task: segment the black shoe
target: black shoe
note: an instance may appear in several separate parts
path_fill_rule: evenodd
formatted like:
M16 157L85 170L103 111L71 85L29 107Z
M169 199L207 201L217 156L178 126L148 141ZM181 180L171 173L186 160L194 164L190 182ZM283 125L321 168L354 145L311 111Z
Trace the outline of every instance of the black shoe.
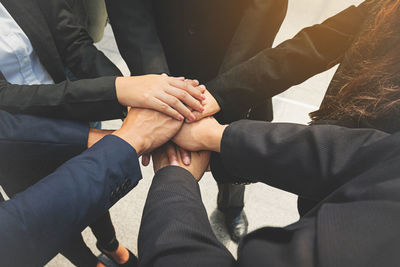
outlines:
M248 221L245 213L243 210L238 213L231 213L229 212L225 213L225 218L226 226L231 237L232 241L236 242L237 243L247 234L248 230Z
M121 267L137 267L138 265L138 258L128 249L127 249L129 253L129 257L128 261L122 264L119 264L113 260L113 258L107 255L104 251L99 245L98 242L96 245L99 250L111 261L115 264L114 265ZM102 263L107 266L107 263L103 262Z

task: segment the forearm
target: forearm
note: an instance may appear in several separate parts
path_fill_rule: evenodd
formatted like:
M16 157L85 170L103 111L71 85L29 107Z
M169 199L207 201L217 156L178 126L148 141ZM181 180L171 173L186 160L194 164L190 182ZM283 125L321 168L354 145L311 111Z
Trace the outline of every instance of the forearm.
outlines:
M227 173L235 177L233 181L227 176L221 176L221 172L217 173L216 177L219 182L262 182L287 191L319 200L335 189L356 176L357 170L365 170L365 162L369 162L369 166L373 168L375 163L383 156L380 146L381 141L390 136L385 133L370 129L352 129L329 125L313 126L307 126L292 124L284 124L249 121L240 121L232 124L225 130L221 143L221 162ZM386 149L384 153L391 153L390 149ZM353 171L352 175L348 174Z
M97 121L115 119L124 117L125 108L119 104L116 93L115 84L115 77L104 77L96 79L81 80L74 82L66 81L58 84L50 85L14 85L9 83L4 80L0 80L0 109L13 113L28 114L38 116L81 121Z
M1 158L21 160L36 160L40 158L44 160L49 159L53 160L60 159L68 159L79 154L84 151L87 147L89 127L86 123L40 118L27 115L13 115L4 111L0 111L0 144Z
M139 256L144 266L216 266L221 267L234 265L234 259L222 244L218 241L213 233L204 207L201 198L199 187L197 182L191 174L182 168L171 166L163 169L157 172L150 189L144 210L140 229L138 242L139 246Z
M251 108L260 104L268 98L280 93L294 85L298 84L319 73L326 70L339 62L363 24L368 13L365 8L353 6L320 24L305 29L298 33L294 38L284 42L275 48L269 48L265 49L250 59L220 75L215 79L207 84L207 88L217 101L221 108L221 112L217 117L224 122L230 122L240 119Z

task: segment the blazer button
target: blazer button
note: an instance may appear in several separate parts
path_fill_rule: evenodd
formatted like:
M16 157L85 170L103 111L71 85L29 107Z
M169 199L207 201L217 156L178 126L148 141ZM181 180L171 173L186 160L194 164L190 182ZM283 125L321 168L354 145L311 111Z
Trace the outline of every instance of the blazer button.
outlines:
M122 187L125 193L126 192L127 192L131 184L131 181L127 178L124 183Z
M112 192L111 193L110 198L110 202L113 203L115 203L117 201L116 192L114 191Z

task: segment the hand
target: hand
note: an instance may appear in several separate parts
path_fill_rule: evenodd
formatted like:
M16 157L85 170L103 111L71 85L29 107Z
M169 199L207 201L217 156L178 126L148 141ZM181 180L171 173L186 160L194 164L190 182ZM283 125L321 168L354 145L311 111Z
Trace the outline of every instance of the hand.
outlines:
M204 118L212 116L220 111L221 109L218 103L214 97L210 94L208 90L205 90L204 94L205 98L202 103L203 103L204 110L203 112L195 111L193 113L196 118L196 121L200 120ZM201 88L205 89L204 85L200 85ZM190 123L193 121L188 121L186 122Z
M125 77L118 77L116 80L116 92L118 100L121 105L139 108L143 108L152 109L161 112L178 120L184 120L185 117L188 121L194 121L196 118L189 108L189 107L195 111L202 112L204 108L201 101L205 100L204 92L206 88L198 86L198 81L181 78L168 77L167 75L143 75L145 76Z
M189 171L194 177L198 181L201 179L208 167L210 159L210 151L191 152L191 157L192 159L190 165L185 165L182 161L182 159L177 147L171 143L167 143L166 145L160 148L153 153L153 167L155 172L167 166L178 166L183 168Z
M175 120L163 114L153 110L132 108L129 112L121 128L113 133L115 135L123 139L134 147L139 157L144 153L149 153L161 146L168 141L178 132L184 122Z
M178 151L179 149L180 156L184 164L188 166L189 165L191 164L191 152L184 149L180 147L177 147ZM148 166L150 163L151 155L148 153L142 155L142 165L144 166Z
M184 149L191 151L198 151L207 150L211 151L220 152L220 145L223 133L227 125L222 125L217 122L213 117L208 117L196 122L189 124L184 124L178 134L171 140L176 144Z

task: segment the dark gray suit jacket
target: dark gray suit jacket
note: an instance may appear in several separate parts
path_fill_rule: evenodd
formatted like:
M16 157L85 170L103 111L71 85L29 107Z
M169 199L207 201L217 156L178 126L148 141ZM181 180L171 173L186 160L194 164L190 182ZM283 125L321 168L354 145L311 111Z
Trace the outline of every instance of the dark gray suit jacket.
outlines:
M224 133L221 146L222 169L213 173L218 182L260 182L316 200L320 203L297 222L284 228L265 227L246 236L239 246L237 261L216 238L212 231L201 197L198 184L190 173L180 167L166 167L158 172L153 181L144 210L139 237L139 252L140 266L166 267L195 266L221 267L234 266L273 266L364 267L397 266L400 260L399 249L400 198L398 193L400 189L400 134L390 135L373 129L352 129L329 125L309 126L290 124L273 124L249 121L239 121L229 126ZM235 176L244 178L231 178Z

